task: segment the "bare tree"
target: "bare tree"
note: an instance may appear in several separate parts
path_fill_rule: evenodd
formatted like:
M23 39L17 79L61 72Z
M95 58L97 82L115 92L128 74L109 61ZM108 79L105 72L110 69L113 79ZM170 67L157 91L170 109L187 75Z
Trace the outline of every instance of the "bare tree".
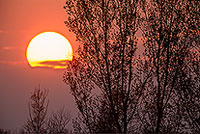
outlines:
M190 132L199 132L199 107L200 81L199 76L199 25L199 12L200 6L198 0L139 0L99 0L95 1L89 0L68 0L64 8L68 14L66 24L69 29L76 34L78 40L82 43L78 51L78 56L73 58L73 61L69 62L67 71L64 76L64 80L71 88L71 92L75 99L78 108L80 112L80 119L90 133L99 132L115 132L119 133L136 132L153 132L157 133L162 132L173 132L177 133ZM139 27L143 33L144 41L144 56L137 58L135 55L137 40L136 34Z
M193 52L193 47L191 38L195 36L190 34L192 27L194 35L199 29L198 10L199 12L199 4L197 1L179 0L153 0L151 1L143 1L143 15L144 19L142 28L144 32L145 41L144 45L145 49L144 56L145 61L143 65L149 69L143 69L144 75L150 74L151 76L148 87L144 93L143 96L139 111L139 116L144 132L191 132L187 130L191 128L188 121L185 120L191 113L196 114L191 117L193 118L199 114L199 97L194 97L198 100L187 102L189 100L184 97L185 95L194 100L193 97L199 94L199 84L200 84L198 72L196 75L190 69L196 66L191 59ZM197 66L199 66L198 60L196 60ZM193 102L193 107L188 106L192 103ZM188 113L187 117L182 113ZM193 125L195 122L189 123ZM198 126L194 129L198 130ZM189 110L190 114L186 111ZM194 7L195 3L197 7ZM196 33L195 37L197 37Z
M69 122L71 117L70 118L70 113L65 111L65 109L63 108L61 109L55 113L52 113L50 117L48 118L47 125L47 132L50 134L65 134L70 133L68 126Z
M27 133L31 133L38 134L45 133L46 131L45 125L46 119L47 110L48 106L48 101L46 100L47 98L48 92L46 90L42 90L39 85L39 87L35 89L35 90L31 95L30 100L28 105L29 111L29 117L27 123L24 127L25 132Z
M64 76L64 82L71 86L71 92L74 97L82 119L82 123L87 127L88 132L92 133L99 132L109 132L126 133L130 125L130 121L132 120L140 98L141 96L140 84L135 84L135 77L133 77L134 71L134 57L136 49L137 40L136 37L136 33L138 29L139 13L139 0L95 0L97 1L89 0L67 0L65 7L68 17L65 23L70 30L76 34L77 39L81 42L81 46L78 51L78 56L73 58L73 61L68 63L68 70Z

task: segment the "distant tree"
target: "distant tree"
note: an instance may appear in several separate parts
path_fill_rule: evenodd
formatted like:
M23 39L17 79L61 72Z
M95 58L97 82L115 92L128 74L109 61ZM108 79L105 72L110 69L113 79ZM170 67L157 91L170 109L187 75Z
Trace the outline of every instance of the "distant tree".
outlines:
M70 133L70 131L68 127L68 125L70 121L70 113L65 111L63 107L62 109L61 109L55 113L52 113L50 117L48 118L47 125L47 132L50 134L65 134Z
M12 133L8 130L0 129L0 134L9 134Z
M68 84L71 88L71 92L74 97L80 113L80 120L86 127L88 132L93 133L99 132L127 133L136 110L141 94L141 83L137 83L136 77L134 77L135 61L135 54L137 42L136 33L138 31L139 17L139 12L140 8L138 0L68 0L64 7L68 15L69 16L65 22L67 27L76 34L77 39L82 43L78 51L78 56L73 58L73 61L69 62L68 69L64 76L64 82ZM81 126L76 124L77 128Z
M199 54L194 54L194 43L199 52L199 46L193 42L194 40L199 42L199 34L197 34L199 30L199 10L200 6L198 1L180 0L155 0L149 1L147 0L143 2L143 26L141 26L144 31L145 43L144 42L145 51L142 63L144 76L149 75L151 76L148 82L148 86L143 93L140 107L138 110L138 117L141 122L141 129L145 132L171 132L175 133L194 132L199 132L199 126L198 121L200 109L199 96L200 91L199 89L200 85L199 72Z
M27 123L24 127L25 134L26 133L31 133L38 134L45 133L46 131L45 125L47 112L48 104L47 98L48 92L45 90L43 90L39 87L35 89L35 90L31 95L30 100L28 105L29 111L29 117Z

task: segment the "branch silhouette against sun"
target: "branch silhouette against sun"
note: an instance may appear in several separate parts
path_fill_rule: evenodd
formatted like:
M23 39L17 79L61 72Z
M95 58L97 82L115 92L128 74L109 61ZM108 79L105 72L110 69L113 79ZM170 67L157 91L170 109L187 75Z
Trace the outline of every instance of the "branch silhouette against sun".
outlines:
M200 5L198 0L191 1L187 0L101 0L94 1L90 0L68 0L64 7L68 15L65 24L76 36L81 45L77 51L77 55L72 61L68 62L68 67L64 77L64 82L70 86L72 95L73 95L80 113L78 119L85 127L81 130L91 133L101 132L118 133L147 133L151 132L156 133L168 132L175 133L181 133L185 132L192 133L199 133L200 101L200 82L199 69L200 65L199 58L199 29L200 31L199 14ZM143 33L144 47L143 55L139 57L136 56L137 44L138 38L136 33L140 31ZM81 125L76 123L77 128L81 128Z

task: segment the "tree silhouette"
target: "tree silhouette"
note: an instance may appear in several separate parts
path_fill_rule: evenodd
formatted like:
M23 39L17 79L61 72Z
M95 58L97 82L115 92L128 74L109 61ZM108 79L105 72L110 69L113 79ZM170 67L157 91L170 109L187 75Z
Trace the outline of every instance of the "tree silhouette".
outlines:
M78 108L81 114L83 124L87 125L88 132L93 133L98 131L126 133L135 111L138 104L138 101L141 95L140 84L136 85L133 75L134 75L134 57L136 49L137 40L135 35L138 29L139 4L138 0L99 0L95 1L87 0L70 0L66 2L65 8L68 15L67 21L64 21L69 29L75 33L77 38L82 44L78 51L78 56L74 57L73 61L68 64L68 70L64 76L64 81L71 86L71 92L75 99ZM109 130L104 129L105 128L109 128ZM103 114L106 118L102 117ZM103 126L103 129L99 127Z
M0 129L0 134L9 134L12 133L8 130Z
M144 56L145 61L143 65L148 67L148 69L144 70L144 74L151 74L151 80L148 87L144 93L142 102L140 106L143 112L138 114L145 132L181 132L188 131L189 133L190 126L186 120L185 116L182 112L190 114L181 110L189 111L199 118L199 101L200 97L196 97L199 93L199 74L195 74L191 69L199 65L199 60L191 60L199 55L194 55L194 48L193 43L194 37L200 36L195 33L199 30L199 14L196 12L199 11L199 4L197 1L179 0L170 1L170 0L155 0L151 1L145 1L143 7L143 26L145 41L144 45L145 49ZM192 101L185 98L187 96L193 100L194 98L198 100ZM193 102L194 107L187 107L192 104L191 102ZM199 127L193 128L199 132ZM192 29L194 35L191 35L191 27ZM197 7L194 8L195 2ZM193 124L196 122L189 123L195 125ZM192 118L194 118L193 114Z
M199 54L199 33L200 25L199 20L200 16L199 12L200 4L197 0L133 0L99 0L95 1L89 0L70 0L66 2L65 8L69 18L65 21L67 27L76 34L77 40L81 42L81 46L78 50L78 55L70 62L68 62L68 69L64 76L64 82L70 86L72 95L74 96L77 106L80 112L79 120L85 125L87 132L93 133L98 132L123 133L134 132L139 133L146 133L150 132L157 133L167 132L178 133L199 133L200 124L200 96L200 80L199 69L200 65ZM138 39L137 36L138 29L143 32L144 44L144 53L141 57L136 57L136 47ZM77 129L82 127L76 122Z
M45 90L43 90L39 87L35 89L35 90L31 95L28 107L29 109L29 117L27 123L24 127L25 133L31 133L38 134L45 133L46 131L45 125L46 119L47 110L48 106L47 98L48 92Z
M70 113L67 113L64 109L63 107L62 109L61 109L55 113L52 113L50 117L48 118L47 125L47 132L50 134L65 134L70 133L69 129L67 128L71 117L70 118Z

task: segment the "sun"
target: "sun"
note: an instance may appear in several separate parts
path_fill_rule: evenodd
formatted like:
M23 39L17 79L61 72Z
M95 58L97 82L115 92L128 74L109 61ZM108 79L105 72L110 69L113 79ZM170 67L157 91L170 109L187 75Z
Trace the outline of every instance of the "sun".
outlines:
M44 32L35 36L30 42L27 48L26 55L28 62L29 63L31 67L47 67L57 69L61 69L66 68L66 61L71 61L73 56L73 51L70 42L62 35L56 32Z

